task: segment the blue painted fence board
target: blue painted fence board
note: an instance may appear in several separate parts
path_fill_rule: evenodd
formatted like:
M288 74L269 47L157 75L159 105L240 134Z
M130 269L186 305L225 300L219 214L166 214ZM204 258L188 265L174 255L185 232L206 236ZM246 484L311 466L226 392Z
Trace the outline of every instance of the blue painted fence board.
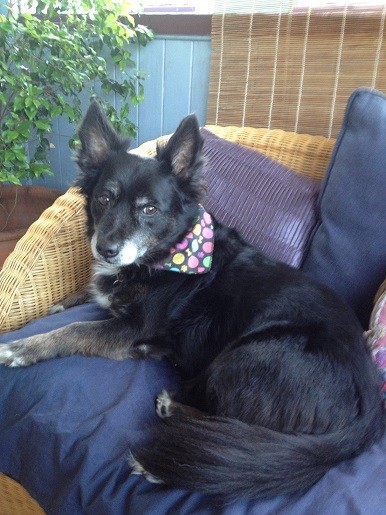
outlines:
M160 35L145 47L135 46L131 48L133 61L135 59L137 68L147 73L147 77L144 82L145 92L144 102L135 107L131 107L129 116L138 128L137 135L132 141L132 148L142 143L173 132L183 116L195 112L201 125L205 125L211 46L209 37L164 36ZM54 146L50 152L50 161L54 175L33 181L34 183L65 190L72 184L77 172L68 143L76 130L76 126L69 124L66 117L61 117L55 125L51 140ZM88 94L83 94L82 107L86 111L88 103ZM112 67L112 74L120 73ZM117 108L115 98L110 99Z
M189 112L190 102L189 103L191 80L191 59L192 43L188 41L179 41L167 40L165 46L165 83L163 103L163 113L164 117L163 130L164 133L171 133L175 128L175 122L180 119Z
M209 79L211 46L210 41L198 40L194 42L192 60L191 77L190 102L189 111L196 114L201 125L204 125L206 121L207 101Z
M137 146L145 141L153 139L162 134L163 126L163 99L165 84L165 75L164 71L165 65L165 40L161 39L157 39L145 47L140 47L138 67L142 70L146 72L148 75L144 82L145 92L144 102L137 107L138 116L137 120L138 132L136 141L133 141L133 146Z

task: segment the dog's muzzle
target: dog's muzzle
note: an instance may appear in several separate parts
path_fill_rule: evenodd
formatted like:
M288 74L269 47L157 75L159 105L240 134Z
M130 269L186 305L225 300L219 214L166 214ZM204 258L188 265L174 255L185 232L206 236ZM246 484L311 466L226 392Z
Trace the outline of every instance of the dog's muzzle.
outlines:
M94 234L91 240L91 247L93 255L98 261L104 261L110 264L121 266L126 266L134 263L137 259L145 254L146 248L133 238L125 241L119 244L114 242L110 242L98 237L98 235Z

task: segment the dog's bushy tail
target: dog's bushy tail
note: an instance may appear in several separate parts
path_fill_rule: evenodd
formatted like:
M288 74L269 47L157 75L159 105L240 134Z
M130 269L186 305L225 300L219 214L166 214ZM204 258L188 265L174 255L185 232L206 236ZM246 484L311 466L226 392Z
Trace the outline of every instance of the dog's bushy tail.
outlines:
M226 501L244 497L253 498L283 494L309 487L315 483L334 465L341 461L355 456L368 447L381 436L380 411L374 408L371 412L361 413L350 427L340 431L318 435L298 434L285 434L261 427L251 426L238 420L216 417L191 418L182 413L167 418L157 428L153 447L139 451L135 457L145 470L153 476L171 486L204 493L218 497Z

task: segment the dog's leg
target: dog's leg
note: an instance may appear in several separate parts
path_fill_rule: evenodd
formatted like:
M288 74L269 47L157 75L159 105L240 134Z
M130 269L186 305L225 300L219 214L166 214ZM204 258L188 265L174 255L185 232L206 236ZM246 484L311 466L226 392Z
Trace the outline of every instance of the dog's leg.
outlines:
M118 360L129 358L143 358L138 348L134 353L132 348L137 332L129 326L127 320L110 319L101 321L83 322L77 322L48 333L36 335L10 343L0 345L0 363L13 367L26 366L51 358L67 356L79 353L90 356L101 356Z
M156 397L156 413L160 418L165 419L175 415L182 414L188 417L192 418L201 419L205 417L205 413L197 409L187 405L178 402L173 399L171 394L168 391L164 390Z
M195 419L204 419L206 414L197 409L192 407L175 401L169 392L164 390L156 397L156 412L158 416L166 421L171 417L177 417L180 415ZM133 467L132 474L137 475L143 475L150 483L163 483L163 481L147 471L139 461L132 455L130 459L130 465Z
M48 311L49 314L53 314L61 312L69 308L83 304L91 300L90 290L86 289L81 291L67 297L58 303L54 304Z

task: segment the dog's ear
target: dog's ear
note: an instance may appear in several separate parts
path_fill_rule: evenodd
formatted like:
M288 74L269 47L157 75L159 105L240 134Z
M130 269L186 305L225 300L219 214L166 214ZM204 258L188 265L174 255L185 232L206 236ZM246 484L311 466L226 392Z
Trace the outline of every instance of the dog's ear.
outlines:
M200 134L198 121L195 115L189 115L182 120L175 132L164 147L157 147L157 159L167 161L173 173L180 178L187 179L193 175L198 166L202 164L201 157L201 152L203 140Z
M76 161L80 167L84 172L95 170L105 159L109 151L113 150L117 150L123 145L125 140L119 136L108 120L102 109L98 103L94 101L91 104L85 116L78 129L78 134L81 144L76 154Z

